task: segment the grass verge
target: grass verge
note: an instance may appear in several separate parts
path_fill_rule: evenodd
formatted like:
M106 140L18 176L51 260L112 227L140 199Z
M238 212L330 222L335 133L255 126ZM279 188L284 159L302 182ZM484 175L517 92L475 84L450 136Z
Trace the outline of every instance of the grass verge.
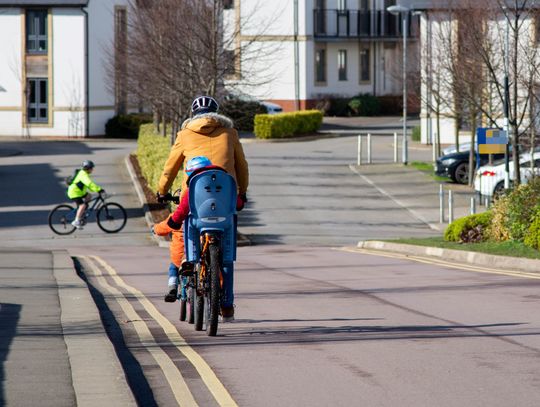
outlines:
M434 174L433 165L433 164L425 162L416 161L412 161L410 165L420 171L425 173L431 177L436 181L443 182L447 182L450 180L449 179L445 177L441 177Z
M409 238L393 240L389 240L389 242L441 248L466 251L479 252L494 255L536 259L540 259L540 252L525 245L521 242L516 241L496 242L466 243L449 242L444 240L442 237L434 237L430 238Z

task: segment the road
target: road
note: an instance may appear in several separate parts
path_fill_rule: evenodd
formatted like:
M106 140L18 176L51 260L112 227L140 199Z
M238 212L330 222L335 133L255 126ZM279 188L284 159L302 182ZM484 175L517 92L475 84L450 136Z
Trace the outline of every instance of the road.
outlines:
M355 243L360 239L433 234L434 230L410 211L383 194L350 169L352 137L300 143L253 143L244 145L251 167L250 207L241 220L241 229L257 244L239 249L235 276L237 321L220 325L218 337L209 338L178 320L178 307L163 302L168 256L167 249L156 246L150 239L122 160L133 144L122 142L58 143L61 154L43 155L45 149L32 143L16 146L24 155L0 158L0 176L7 193L0 200L3 250L66 249L75 257L83 278L87 282L131 389L140 405L339 406L509 406L537 406L540 401L538 386L540 316L531 311L538 300L538 275L500 271L356 250ZM109 191L119 192L115 198L130 209L126 234L106 235L91 227L71 238L53 238L42 218L49 208L62 199L61 179L84 157L97 161L96 178ZM17 321L3 335L3 391L7 400L16 400L22 389L16 385L21 373L13 362L32 364L29 339L39 338L38 332L14 332ZM3 273L1 311L5 303L26 305L12 290L14 265L10 263ZM23 315L29 326L46 324L34 307L31 315ZM31 274L16 281L21 288L33 283ZM26 164L41 167L43 172L28 171ZM35 379L35 394L46 388ZM42 399L40 405L61 405ZM66 401L73 394L64 386ZM30 274L30 265L19 267Z

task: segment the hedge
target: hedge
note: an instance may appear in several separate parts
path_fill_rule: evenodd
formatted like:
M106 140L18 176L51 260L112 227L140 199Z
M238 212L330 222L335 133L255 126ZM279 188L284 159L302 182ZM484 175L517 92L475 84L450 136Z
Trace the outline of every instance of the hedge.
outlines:
M322 123L323 115L319 110L307 110L297 112L273 114L273 115L266 114L256 115L255 120L254 132L257 138L266 139L292 137L296 135L311 133L316 132L320 127Z
M170 142L170 136L164 137L154 132L154 128L153 124L143 124L140 128L137 145L136 155L143 175L152 191L157 191L158 187L158 183L171 147ZM181 187L182 174L179 174L173 183L171 190L174 191Z
M240 131L247 131L252 132L254 127L254 117L258 114L264 114L268 111L265 106L255 101L246 101L234 98L231 98L224 101L220 106L220 112L233 120L235 128Z
M117 115L108 120L105 126L105 136L109 138L125 138L136 139L139 134L140 126L144 124L152 122L152 115L142 113L140 114Z

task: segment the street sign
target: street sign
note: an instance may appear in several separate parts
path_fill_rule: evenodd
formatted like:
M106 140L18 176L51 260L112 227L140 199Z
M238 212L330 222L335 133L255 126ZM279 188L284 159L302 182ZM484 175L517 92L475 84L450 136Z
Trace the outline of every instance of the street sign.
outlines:
M505 153L508 142L508 137L506 131L500 129L494 128L477 128L477 144L478 148L477 150L479 154L501 154Z

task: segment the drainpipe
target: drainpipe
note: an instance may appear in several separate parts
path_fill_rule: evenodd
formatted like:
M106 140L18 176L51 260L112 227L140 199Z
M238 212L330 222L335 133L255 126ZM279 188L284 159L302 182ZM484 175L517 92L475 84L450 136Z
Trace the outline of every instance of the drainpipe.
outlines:
M299 61L299 44L298 40L299 24L298 20L299 16L298 4L298 0L294 0L294 64L295 86L295 110L300 110L300 82Z
M89 18L87 10L80 8L85 17L85 132L84 137L87 138L89 137L89 102L90 104L89 95Z

